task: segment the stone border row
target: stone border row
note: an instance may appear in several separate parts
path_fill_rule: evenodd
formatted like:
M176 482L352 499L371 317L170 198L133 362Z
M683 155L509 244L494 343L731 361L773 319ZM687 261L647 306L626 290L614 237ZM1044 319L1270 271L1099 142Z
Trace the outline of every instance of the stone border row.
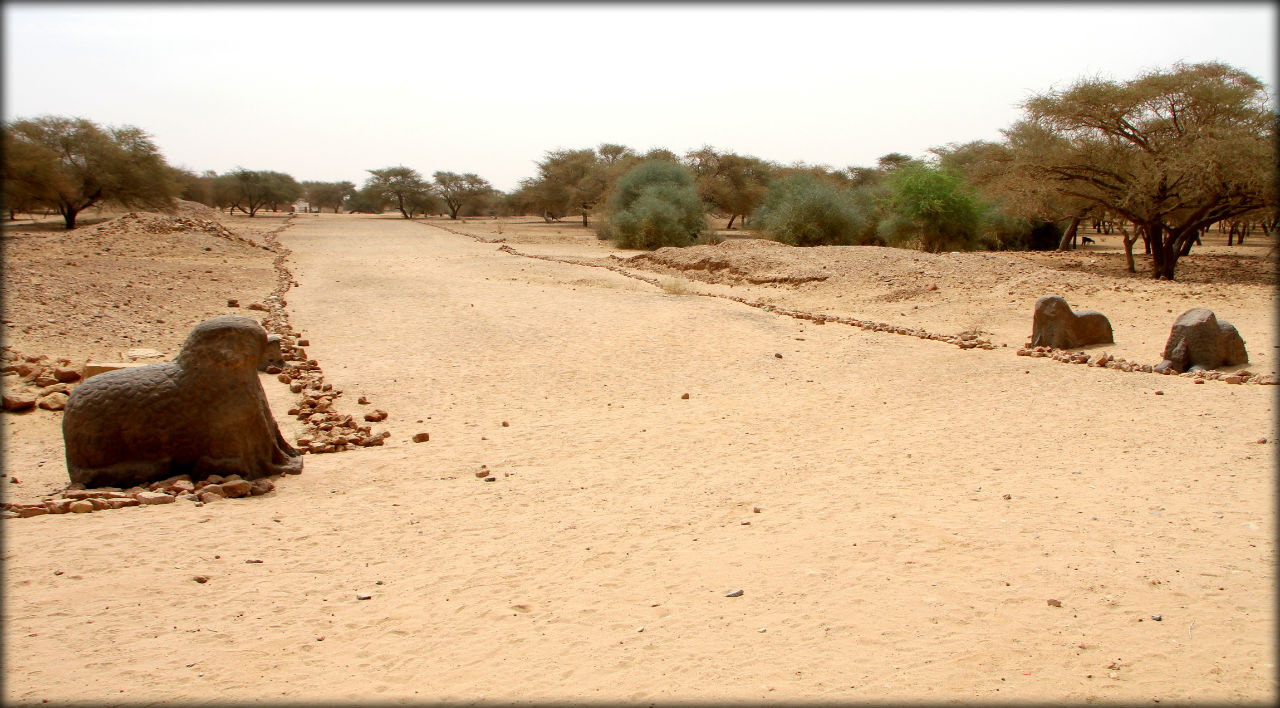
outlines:
M979 337L975 334L942 335L919 328L904 327L887 323L830 315L817 314L783 308L735 296L706 293L691 293L695 295L728 300L766 311L821 324L832 322L854 326L870 331L884 332L950 343L962 349L996 349L989 339ZM1117 358L1105 352L1092 357L1086 353L1042 347L1023 346L1016 351L1016 355L1037 358L1048 358L1064 363L1082 364L1128 372L1170 374L1170 372L1156 372L1154 366ZM1199 384L1209 380L1216 380L1231 384L1252 384L1271 385L1280 384L1280 380L1274 375L1257 374L1246 370L1230 373L1214 371L1185 372L1177 375ZM618 266L582 260L523 253L504 243L497 250L516 256L572 265L603 268L660 288L662 283L656 278L645 277L628 271ZM481 243L502 243L505 239L491 240L472 234L427 222L419 222L459 235L469 237Z
M324 380L324 374L317 360L308 359L304 347L311 343L291 327L284 297L291 288L298 285L286 263L292 251L279 242L278 235L294 224L295 217L291 216L281 226L264 234L265 246L274 253L273 265L276 275L276 285L264 304L254 303L248 307L267 312L263 325L266 329L280 337L279 347L284 366L268 366L266 372L290 387L290 392L300 396L296 405L288 409L287 413L303 423L305 432L296 439L298 450L305 454L323 454L340 452L359 447L382 446L391 433L384 431L375 434L370 426L362 425L351 415L343 415L334 410L335 400L344 393ZM389 416L385 411L377 410L363 415L365 422L380 422ZM367 404L369 399L362 397L358 403Z

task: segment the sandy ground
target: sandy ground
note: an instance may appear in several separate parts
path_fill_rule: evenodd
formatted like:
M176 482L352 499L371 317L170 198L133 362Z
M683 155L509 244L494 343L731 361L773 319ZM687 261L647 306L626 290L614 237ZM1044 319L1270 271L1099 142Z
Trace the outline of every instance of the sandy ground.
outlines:
M1111 317L1118 342L1105 350L1155 364L1173 317L1193 305L1209 306L1244 332L1254 373L1275 371L1274 292L1261 265L1234 283L1174 282L1079 271L1095 255L925 254L864 248L788 254L737 243L724 250L759 273L835 271L822 281L753 284L635 259L566 224L408 221L399 218L330 214L296 216L281 234L296 281L286 308L350 414L375 406L390 412L386 446L308 457L303 475L278 480L275 493L247 499L4 520L4 697L10 701L380 700L839 701L1271 701L1275 699L1275 388L1133 373L1014 356L1029 331L1033 298L1054 292ZM38 495L65 482L57 413L5 415L7 498ZM980 330L1000 346L990 352L836 324L818 325L698 292L952 332ZM287 388L266 376L263 383L287 438L296 434ZM208 283L190 285L200 294L185 318L232 296ZM610 269L523 257L501 247L658 277L661 288ZM22 291L5 291L10 334L29 325L9 313ZM138 344L165 350L159 333Z

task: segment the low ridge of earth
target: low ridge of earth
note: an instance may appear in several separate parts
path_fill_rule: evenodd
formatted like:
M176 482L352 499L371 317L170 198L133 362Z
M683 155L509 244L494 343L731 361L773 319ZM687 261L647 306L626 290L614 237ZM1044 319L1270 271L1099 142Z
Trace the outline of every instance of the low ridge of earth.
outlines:
M615 250L578 225L529 219L406 220L390 215L199 215L173 231L175 215L124 215L63 234L44 221L8 224L4 236L5 345L23 363L114 361L141 347L172 357L193 324L219 313L275 318L280 311L251 310L289 283L282 308L307 358L261 379L286 441L313 434L295 414L294 372L323 365L326 411L386 427L385 444L305 457L304 472L225 501L174 479L189 499L90 497L85 512L5 518L4 699L15 702L188 702L204 700L595 701L1275 701L1275 386L1237 382L1275 373L1275 268L1263 241L1227 248L1215 232L1180 264L1177 283L1126 274L1114 239L1065 254L989 253L939 254L866 247L800 249L749 239L650 253ZM1204 306L1243 334L1251 362L1208 377L1164 376L1092 365L1112 357L1155 365L1177 315ZM37 500L67 486L57 410L4 414L5 501ZM1029 336L1034 299L1047 293L1107 315L1117 343L1084 348L1089 366L1060 363L1081 352L1018 356ZM991 349L896 334L896 330L962 335ZM890 332L846 324L845 319L886 324Z

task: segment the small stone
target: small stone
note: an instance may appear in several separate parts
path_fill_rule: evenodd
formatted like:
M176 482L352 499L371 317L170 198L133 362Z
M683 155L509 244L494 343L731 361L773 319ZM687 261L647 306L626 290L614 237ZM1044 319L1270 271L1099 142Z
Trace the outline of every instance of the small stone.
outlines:
M780 353L776 353L775 352L774 357L779 359L783 358L783 355Z
M358 404L369 404L370 402L367 396L360 396L357 401Z
M1004 494L1003 496L1002 494L1002 499L1006 500L1010 500L1011 499L1011 495L1009 494Z
M1256 444L1266 444L1268 440L1264 437L1260 438L1256 441Z
M93 504L87 499L73 501L69 506L69 511L72 513L91 513L94 509Z
M310 345L310 343L308 339L302 339L298 340L297 345L301 347L305 347Z
M1158 614L1153 614L1155 615L1151 615L1151 619L1158 622L1163 620L1162 615Z
M202 491L197 496L201 503L208 503L226 498L220 493L215 493L207 491Z
M421 432L413 435L412 441L416 443L426 442L430 440L430 435L426 432Z
M1193 384L1204 384L1205 380L1201 378L1196 378L1193 380Z
M761 513L761 507L755 506L757 507L753 507L753 513Z
M509 422L507 421L502 421L501 425L503 426L501 427L509 427Z
M134 497L140 504L149 505L172 503L176 501L175 497L161 492L141 492L134 495Z
M227 299L227 307L241 307L237 299Z
M749 520L742 520L741 522L740 520L740 525L751 525L751 521Z
M684 393L681 397L682 400L687 400L691 397L689 393Z
M729 597L741 597L745 592L741 589L737 589L729 592L724 596Z
M210 577L206 575L197 575L192 578L195 582L202 584L207 583Z
M1056 599L1048 599L1047 602L1048 605L1054 607L1061 607L1062 603Z
M1156 390L1155 392L1154 390L1154 395L1164 395L1164 392L1161 390Z
M496 477L494 476L488 476L484 478L484 481L488 482L492 482L496 481Z
M372 598L371 594L356 593L356 600L368 600Z
M260 564L264 562L260 559L246 559L245 562L247 564Z
M490 475L490 471L483 469L476 472L475 475L478 478L482 478Z

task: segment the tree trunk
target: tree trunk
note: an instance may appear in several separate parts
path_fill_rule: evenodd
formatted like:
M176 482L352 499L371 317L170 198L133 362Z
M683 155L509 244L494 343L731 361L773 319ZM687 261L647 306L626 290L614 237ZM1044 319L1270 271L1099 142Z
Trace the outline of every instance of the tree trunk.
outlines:
M1152 276L1156 279L1174 280L1174 274L1177 261L1181 254L1181 249L1177 239L1171 234L1167 234L1164 225L1159 222L1150 222L1143 225L1152 253Z
M64 219L64 222L66 230L73 230L75 227L78 210L68 207L59 210Z
M1199 242L1198 231L1197 234L1194 238L1188 238L1179 246L1177 248L1179 256L1185 256L1189 255L1190 250L1193 244Z
M1133 252L1133 247L1138 237L1137 231L1131 236L1129 231L1123 227L1117 227L1121 234L1126 256L1127 272L1137 274Z
M584 228L589 227L588 220L588 211L584 208L582 211L582 224Z
M737 216L736 214L732 215L726 227L726 230L732 230L734 222Z
M1068 226L1061 239L1057 249L1059 251L1065 251L1075 247L1075 240L1076 242L1078 228L1080 221L1080 217L1073 217L1070 221Z

